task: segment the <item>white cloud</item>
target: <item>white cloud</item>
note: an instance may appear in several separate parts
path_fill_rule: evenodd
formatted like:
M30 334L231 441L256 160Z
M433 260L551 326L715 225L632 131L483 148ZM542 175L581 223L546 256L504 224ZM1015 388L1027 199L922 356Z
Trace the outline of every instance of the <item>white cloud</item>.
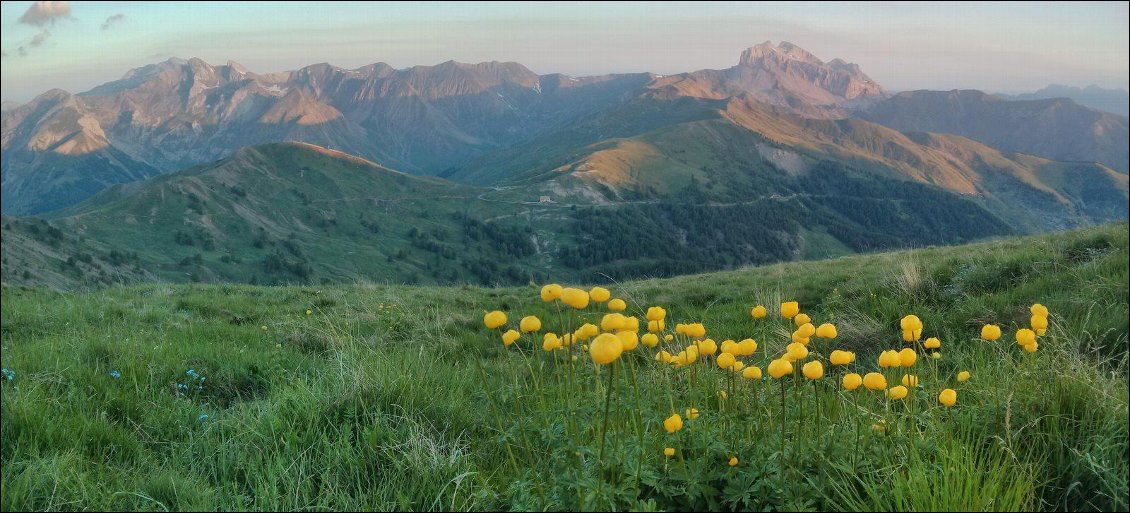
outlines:
M125 15L121 13L118 13L107 18L101 26L101 30L105 31L120 23L125 19Z
M71 8L69 1L36 1L19 19L20 23L37 26L52 25L60 18L66 18L70 17Z

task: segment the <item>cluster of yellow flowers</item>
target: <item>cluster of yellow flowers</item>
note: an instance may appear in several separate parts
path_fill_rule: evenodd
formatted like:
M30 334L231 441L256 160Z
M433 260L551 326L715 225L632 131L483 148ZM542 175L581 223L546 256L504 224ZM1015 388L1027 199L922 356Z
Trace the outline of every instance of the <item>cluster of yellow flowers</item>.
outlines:
M565 364L577 363L576 348L587 353L596 367L609 366L614 372L616 362L628 355L638 355L639 362L656 361L664 368L680 369L702 361L710 362L723 371L731 386L730 392L718 390L722 400L734 393L733 385L736 375L756 384L763 378L762 367L742 360L757 354L759 343L753 338L726 338L719 343L707 336L707 327L702 323L676 323L672 332L667 330L668 311L660 306L649 306L642 318L625 313L628 304L601 286L585 290L550 283L540 289L541 300L568 311L568 321L561 315L560 334L548 331L543 334L541 348L548 353L566 351ZM802 312L798 301L780 303L780 315L792 332L784 346L767 358L766 372L772 380L782 381L800 366L800 375L817 387L828 371L839 376L842 397L854 397L850 393L861 389L882 393L888 404L906 399L929 383L937 387L936 403L946 409L957 405L958 391L944 385L945 379L936 377L937 363L930 374L930 360L941 358L942 341L936 337L922 338L926 324L912 313L899 320L904 348L883 350L877 358L877 369L862 374L849 370L858 358L853 351L831 347L839 336L837 326L829 321L816 325L809 314ZM509 347L519 341L523 335L542 332L543 321L532 314L521 318L516 329L504 330L509 319L503 311L490 311L483 316L483 323L489 329L499 331L504 345ZM1025 351L1035 352L1048 327L1048 310L1039 303L1031 306L1031 327L1016 330L1016 340ZM687 408L682 415L676 410L661 421L665 432L673 435L684 429L684 417L691 422L700 416L698 408ZM981 329L981 338L993 342L1001 337L1001 327L989 323ZM767 307L757 304L749 310L755 324L767 322ZM957 374L955 387L971 379L970 371L962 370ZM676 449L667 445L663 450L664 457L675 457ZM888 427L884 419L873 426L876 431L886 432ZM605 313L589 310L594 305L604 305ZM729 466L737 465L737 456L730 455ZM611 375L606 393L612 394ZM574 325L574 313L580 314ZM919 356L927 357L924 364Z

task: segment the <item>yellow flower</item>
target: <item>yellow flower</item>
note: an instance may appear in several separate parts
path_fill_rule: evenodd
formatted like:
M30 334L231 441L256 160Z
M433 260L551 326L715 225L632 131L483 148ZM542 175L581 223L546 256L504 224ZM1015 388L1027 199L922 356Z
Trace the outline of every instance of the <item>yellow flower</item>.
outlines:
M649 307L646 313L646 319L650 321L663 321L666 316L666 311L662 307L654 306L653 307Z
M804 313L798 313L793 319L796 326L799 327L805 324L811 323L811 319L810 316Z
M923 347L927 349L937 349L941 347L941 343L939 339L935 337L930 337L924 342Z
M520 335L518 331L511 329L502 334L502 340L505 346L509 346L519 339Z
M1026 352L1033 353L1037 352L1038 348L1038 343L1034 341L1032 343L1022 346L1022 347Z
M762 305L758 305L751 309L751 316L755 319L760 319L765 317L767 313L766 308Z
M308 316L312 314L312 310L308 309L305 312L306 315Z
M600 324L600 328L605 331L610 332L616 331L624 328L626 321L625 317L619 313L611 313L603 316Z
M639 331L639 319L635 317L631 316L624 317L624 323L622 329L623 330Z
M699 349L700 353L707 356L712 355L716 353L718 349L717 344L711 339L707 339L700 341L696 344Z
M792 374L793 370L793 366L791 362L784 358L778 358L769 363L768 370L770 376L775 379L779 379L787 375Z
M683 334L685 335L687 331L687 325L683 323L677 323L675 329L675 333L679 334Z
M562 345L567 347L572 345L574 342L574 334L563 334L561 337Z
M722 342L720 347L721 353L737 354L739 350L735 341L731 339L727 339Z
M669 333L664 335L664 340L668 342L672 341L674 338L675 337L671 334Z
M900 326L903 331L918 331L922 330L924 326L921 320L916 315L910 314L900 320Z
M983 326L981 332L981 338L987 341L994 341L1000 338L1001 334L1000 326L989 324Z
M585 323L578 329L581 333L582 337L586 339L594 337L600 333L600 329L596 325L589 323Z
M789 360L795 362L803 359L808 356L809 352L806 346L800 343L795 342L790 344L786 348L786 353L785 357Z
M665 320L649 320L647 326L648 331L653 333L656 332L662 332L665 328Z
M685 412L686 418L689 420L694 420L698 418L700 414L699 410L696 408L688 408Z
M889 399L894 400L898 400L902 399L906 397L908 393L907 387L899 385L891 388L886 391L886 395Z
M888 350L881 353L878 359L878 364L880 368L899 367L901 364L899 353L893 350Z
M658 336L653 333L647 333L641 337L641 341L645 346L649 348L653 348L657 346L659 342Z
M543 286L540 293L541 299L545 302L550 302L559 298L562 296L563 288L558 284L548 284Z
M1015 337L1019 345L1024 346L1030 345L1036 343L1036 336L1035 332L1030 329L1018 329L1015 336Z
M855 358L855 354L853 352L838 350L833 350L830 355L829 358L830 363L835 366L840 366L849 364L853 362Z
M737 360L730 368L731 371L736 372L740 372L744 369L745 365L743 361Z
M934 352L931 354L931 358L936 360L941 359L942 355L940 352Z
M624 348L621 339L614 335L606 333L597 336L593 341L589 349L590 356L595 363L603 365L609 364L619 358Z
M607 306L609 310L619 312L626 310L626 304L624 300L617 298L609 301Z
M669 458L674 456L675 454L675 449L671 447L668 447L664 449L663 454L667 457Z
M674 357L666 350L662 350L655 355L655 361L661 361L665 363L670 363Z
M863 378L863 384L867 389L875 391L887 389L887 380L882 374L875 372L867 373Z
M742 372L742 376L747 379L762 379L762 371L760 367L756 366L747 366Z
M639 340L637 332L628 330L630 331L620 331L616 332L616 337L620 339L623 351L629 351L633 350L637 347Z
M1033 316L1048 317L1049 313L1048 309L1042 304L1037 303L1030 306L1030 311Z
M805 364L802 368L802 373L807 379L814 380L822 378L824 375L823 365L818 361L814 360Z
M916 351L910 348L903 348L898 354L899 362L902 367L910 367L914 365L917 359L917 355Z
M1047 329L1048 325L1048 321L1047 317L1033 315L1030 320L1031 328L1035 330L1040 330Z
M590 297L588 293L582 290L574 288L566 288L562 290L561 299L562 303L575 309L583 309L589 305Z
M719 396L721 400L725 400L728 399L728 393L724 390L719 390Z
M811 338L816 332L816 328L810 323L805 323L800 325L796 331L800 338Z
M946 407L951 407L956 404L957 396L957 392L952 389L945 389L939 394L938 399L939 403Z
M506 315L500 311L493 311L488 313L484 317L484 325L489 329L495 329L505 324L507 320Z
M815 332L815 336L820 338L829 339L833 339L837 337L838 333L837 329L833 324L829 323L824 323L817 328Z
M729 353L721 353L717 358L716 362L719 367L723 369L730 369L734 364L736 360L733 354Z
M799 312L799 304L795 301L781 303L780 310L782 317L787 319L791 319L796 316Z
M610 300L610 292L608 289L601 287L594 287L589 291L589 295L592 301L599 302L604 302Z
M758 346L755 340L748 338L743 340L737 344L737 349L738 353L742 356L749 356L753 355L756 351Z
M663 424L665 430L669 433L675 433L683 428L683 421L679 414L672 414L671 416L664 420Z
M525 333L537 332L541 330L541 321L535 316L525 316L520 321L520 330Z
M698 323L688 325L688 335L693 338L701 338L705 336L706 330L703 324Z
M728 462L729 466L733 467L737 465L738 463L738 458L734 457L731 457Z
M842 385L845 390L852 391L856 390L863 382L863 378L859 374L855 373L850 373L843 376L842 381Z
M906 387L917 387L919 383L919 379L916 375L908 374L904 374L901 380L902 385Z
M886 422L884 419L880 419L875 423L873 423L872 427L873 431L881 433L885 433L887 429Z
M562 347L562 340L553 333L546 333L543 337L543 350L547 352L552 351L561 347Z

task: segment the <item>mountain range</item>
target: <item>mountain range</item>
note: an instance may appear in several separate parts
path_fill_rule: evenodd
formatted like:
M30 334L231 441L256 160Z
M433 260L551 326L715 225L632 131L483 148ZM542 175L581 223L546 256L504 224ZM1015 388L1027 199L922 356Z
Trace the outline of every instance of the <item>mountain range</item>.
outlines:
M517 63L443 64L397 70L379 63L348 71L322 63L286 73L255 74L238 65L175 59L131 71L121 79L77 95L55 90L3 111L4 281L31 282L132 280L144 275L175 281L337 281L368 279L402 282L515 282L552 275L588 280L692 272L756 263L1068 228L1127 218L1127 118L1061 99L1013 101L975 91L891 93L842 59L825 62L795 45L764 43L745 50L732 68L669 75L627 74L586 77L535 74ZM52 243L87 257L68 264L63 251L27 250ZM33 255L56 254L50 272L34 270ZM66 237L44 238L51 227ZM47 221L11 217L32 214Z
M1082 88L1071 86L1053 84L1033 92L1014 94L996 94L1002 98L1008 100L1034 100L1060 98L1068 98L1075 102L1090 108L1123 116L1130 116L1130 93L1125 89L1108 89L1095 85L1091 85Z

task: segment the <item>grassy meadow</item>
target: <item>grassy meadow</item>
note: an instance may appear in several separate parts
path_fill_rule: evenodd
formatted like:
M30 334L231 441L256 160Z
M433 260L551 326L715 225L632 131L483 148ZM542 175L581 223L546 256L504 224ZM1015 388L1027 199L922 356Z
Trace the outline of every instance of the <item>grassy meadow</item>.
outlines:
M1128 416L1128 226L1122 223L1062 233L960 246L868 255L605 285L639 323L637 334L612 338L637 341L606 366L593 361L610 355L608 336L594 336L548 352L543 333L569 334L587 322L610 331L632 331L596 300L580 310L540 299L541 284L508 288L361 285L346 286L144 285L75 293L5 286L2 292L1 510L794 510L1127 510L1130 478ZM774 379L769 370L801 328L779 313L786 301L796 301L814 325L835 324L836 338L811 337L791 374ZM728 340L756 339L756 351L738 357L746 369L721 369L722 351L705 351L707 337L720 347ZM1046 305L1048 326L1034 353L1020 348L1014 334L1030 325L1032 304ZM906 394L842 387L844 374L874 372L896 389L908 373ZM540 318L541 329L505 346L499 336L529 314ZM906 349L917 355L912 367L880 368L876 363L882 351ZM667 312L656 348L644 340L652 305ZM911 345L903 341L899 321L912 313L924 324ZM484 326L484 313L503 310L508 322L495 331ZM999 325L1004 335L991 343L979 337L984 324ZM832 350L852 351L854 363L831 366ZM957 392L952 408L939 403L944 388ZM750 308L761 304L767 316L754 320ZM684 325L696 323L704 325L705 338ZM925 348L927 338L939 338L941 348Z

